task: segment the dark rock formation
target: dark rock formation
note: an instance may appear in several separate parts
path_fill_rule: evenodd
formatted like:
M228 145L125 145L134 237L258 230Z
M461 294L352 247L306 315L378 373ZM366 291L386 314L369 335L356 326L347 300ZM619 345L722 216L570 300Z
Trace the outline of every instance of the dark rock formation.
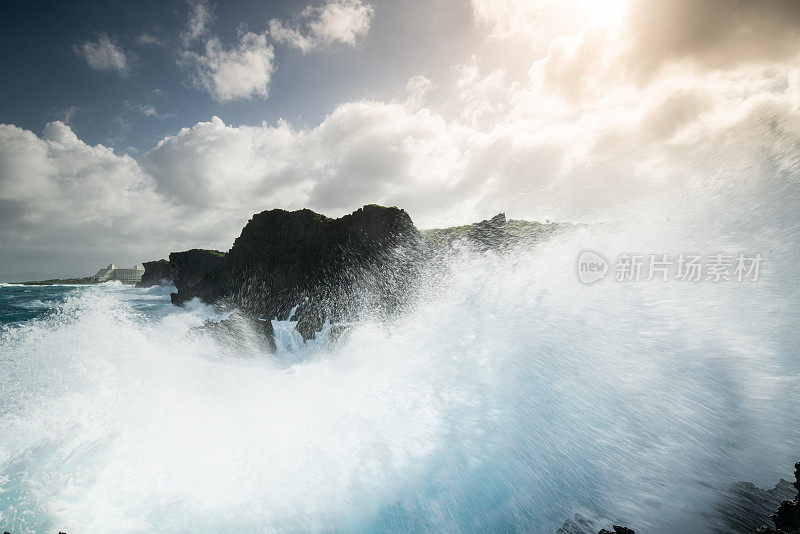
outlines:
M583 517L579 514L575 514L573 518L567 519L564 523L556 532L556 534L588 534L596 531L595 521ZM635 534L634 531L623 526L613 525L613 532L606 529L600 529L599 534Z
M498 247L508 243L509 237L506 231L506 217L503 212L487 220L472 224L467 234L467 238L473 242L484 248Z
M626 527L617 525L613 525L613 532L605 529L601 529L598 534L635 534L634 531Z
M557 232L574 226L568 223L541 222L507 219L503 212L490 219L468 225L438 229L425 230L424 235L430 246L442 249L459 241L482 250L495 249L519 243L532 244L550 237Z
M178 292L171 295L173 304L179 305L196 296L207 301L213 292L213 274L223 261L225 253L213 250L193 249L188 251L170 253L169 257L170 275Z
M170 264L169 260L162 259L142 263L145 271L139 283L136 284L136 287L148 287L158 285L163 281L173 282Z
M739 482L732 485L720 503L715 505L713 513L708 516L715 532L722 534L800 534L800 462L795 467L795 482L792 484L782 479L773 489L765 490L747 482ZM556 534L589 534L595 527L594 521L575 514L574 518L567 519ZM614 524L613 532L603 529L599 534L633 534L634 530ZM770 519L774 522L775 526L760 526Z
M398 304L416 266L415 255L420 249L422 239L405 210L369 205L335 220L306 209L292 212L276 209L254 215L225 257L212 256L205 250L169 255L178 294L173 294L173 303L179 304L195 297L207 302L231 303L254 317L265 319L288 318L298 321L297 328L306 340L311 337L326 323L339 320L359 307L368 307L371 311L390 309Z
M586 534L593 533L595 528L595 522L576 513L573 518L566 519L564 523L556 532L556 534Z
M488 220L470 225L419 232L405 211L394 207L367 205L349 215L333 219L306 209L292 212L276 209L262 212L253 216L227 253L197 249L169 254L170 259L144 263L146 270L140 286L152 285L164 279L171 279L178 292L171 295L173 304L180 305L196 297L205 302L231 305L240 310L244 322L248 319L271 338L273 318L293 320L305 340L311 338L328 322L332 336L346 328L338 323L367 314L383 316L391 313L408 298L421 271L435 272L451 253L453 243L464 242L480 250L497 249L510 242L535 242L569 225L509 220L502 213ZM227 324L216 329L226 332Z
M767 490L760 488L749 482L737 482L731 486L719 503L714 505L715 515L719 518L720 524L716 531L720 534L752 534L762 525L770 521L770 516L783 500L790 499L794 494L794 487L787 481L782 479L775 487Z
M783 501L774 512L771 518L776 527L763 526L758 529L758 534L800 534L800 461L794 465L795 482L793 483L796 493L793 499Z

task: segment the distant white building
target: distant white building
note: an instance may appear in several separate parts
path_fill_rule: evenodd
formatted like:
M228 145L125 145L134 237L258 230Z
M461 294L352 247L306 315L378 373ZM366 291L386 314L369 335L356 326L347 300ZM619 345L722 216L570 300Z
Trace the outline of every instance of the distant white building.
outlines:
M110 264L105 268L101 269L92 277L95 282L104 282L113 280L117 280L124 283L138 283L141 279L145 271L143 267L139 265L135 265L131 268L117 268L114 264Z

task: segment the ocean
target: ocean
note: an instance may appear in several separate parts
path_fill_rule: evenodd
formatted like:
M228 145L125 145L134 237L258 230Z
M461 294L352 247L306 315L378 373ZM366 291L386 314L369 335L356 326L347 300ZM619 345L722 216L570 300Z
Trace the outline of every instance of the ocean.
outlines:
M181 308L170 305L171 286L140 289L115 283L87 286L0 286L0 527L12 532L231 532L338 531L553 532L576 513L593 523L586 532L624 523L639 532L713 532L721 525L717 510L730 484L743 479L770 488L800 460L797 264L786 235L763 231L732 240L731 233L690 231L676 240L675 222L640 229L642 225L583 227L534 246L504 252L455 249L446 265L420 282L420 296L395 316L355 320L340 337L304 343L288 321L275 321L277 351L273 353L243 324L225 334L203 325L235 318L235 311L193 302ZM587 286L576 276L576 256L587 247L610 260L627 251L677 254L682 251L759 253L765 258L758 281L615 281L613 264L607 279Z

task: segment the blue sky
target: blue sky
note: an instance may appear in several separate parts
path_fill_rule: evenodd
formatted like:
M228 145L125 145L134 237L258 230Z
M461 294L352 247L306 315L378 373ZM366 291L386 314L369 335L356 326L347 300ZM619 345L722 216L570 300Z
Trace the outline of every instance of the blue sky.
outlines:
M2 120L39 133L47 122L66 118L75 133L88 144L102 143L119 151L145 151L167 134L216 115L231 124L257 124L285 119L296 125L318 124L339 102L364 98L389 99L416 73L435 71L441 63L463 61L474 32L470 25L470 4L463 2L438 2L437 17L424 8L436 2L387 2L375 11L368 33L360 41L359 46L334 45L322 53L305 53L287 46L276 46L274 64L276 75L270 79L268 98L243 98L221 103L193 83L187 69L175 64L182 45L178 42L196 4L185 2L97 2L52 2L35 7L16 4L4 14L1 58L8 79L23 82L6 86L0 108ZM271 19L291 21L306 3L252 1L209 3L214 18L208 21L208 32L225 43L236 42L237 30L243 25L253 32L263 32ZM124 77L113 70L95 70L74 49L77 44L96 41L105 34L129 57L129 73ZM141 35L153 36L156 44L142 43Z
M646 216L675 219L713 187L754 187L761 178L785 166L800 138L800 5L794 0L774 0L768 4L706 0L321 0L294 2L177 0L173 2L84 2L22 3L6 6L0 25L0 250L0 281L88 274L109 263L133 264L194 247L228 249L252 213L274 208L309 208L336 217L372 202L403 207L422 228L468 223L505 212L509 217L594 222Z

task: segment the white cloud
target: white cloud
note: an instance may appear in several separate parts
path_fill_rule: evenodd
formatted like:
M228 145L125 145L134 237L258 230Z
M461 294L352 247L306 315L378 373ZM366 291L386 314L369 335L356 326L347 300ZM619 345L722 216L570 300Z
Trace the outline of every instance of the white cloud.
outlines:
M473 19L476 23L487 28L489 39L494 41L519 40L530 43L547 45L558 37L575 34L588 22L601 20L618 21L626 14L627 0L471 0Z
M149 178L131 157L115 155L112 150L101 145L91 147L82 142L65 123L57 121L47 124L41 138L28 131L9 125L0 125L0 199L6 206L14 206L14 216L5 220L0 233L4 248L11 250L22 245L43 249L76 246L76 242L82 242L80 246L91 246L110 239L117 245L125 239L137 240L136 232L147 222L140 214L149 212L160 205L159 201L149 190Z
M166 47L168 43L164 40L148 32L143 32L137 36L135 40L137 45L142 46L149 46L149 45L162 47Z
M182 61L193 66L197 84L206 89L213 98L219 102L250 98L256 95L265 99L268 95L270 82L274 68L274 48L267 42L266 35L240 30L237 44L227 49L216 36L206 42L204 53L184 52Z
M414 76L395 101L366 100L341 103L317 125L296 128L286 122L235 127L216 118L181 129L135 159L85 144L62 122L49 124L41 137L13 126L0 126L0 249L13 251L40 245L137 250L141 260L192 246L228 247L249 215L264 209L309 207L336 216L369 202L404 206L421 227L464 223L504 211L513 217L591 221L623 218L648 211L675 214L697 202L715 203L731 190L740 192L737 217L752 215L756 205L765 216L764 194L772 194L775 202L800 195L796 151L800 137L800 69L776 47L759 60L727 61L724 68L702 68L705 60L664 60L643 83L629 50L636 37L620 18L586 22L573 33L552 39L539 55L527 49L529 76L519 80L499 65L485 64L477 51L464 63L442 71L443 81ZM211 37L202 53L186 53L202 85L219 101L267 95L274 54L266 36L242 31L237 44L229 49ZM143 238L157 235L158 252ZM138 111L147 114L158 112L143 105Z
M115 72L124 78L128 77L130 72L132 56L124 51L117 43L115 39L104 33L99 36L98 41L85 41L81 43L76 43L73 47L77 55L83 58L94 69L100 71L111 71Z
M469 62L453 68L456 74L456 88L461 111L460 116L463 121L470 124L476 125L487 116L495 118L506 109L506 103L505 92L508 86L506 82L506 72L504 68L500 67L483 76L477 63L477 59L474 55Z
M314 128L294 128L285 122L247 126L226 125L218 117L182 130L137 158L115 154L109 147L85 145L63 122L49 123L41 137L13 126L0 126L0 247L9 254L24 256L38 250L52 257L73 257L80 250L82 261L104 262L110 253L137 261L195 246L227 248L250 214L269 208L310 208L336 216L369 202L403 206L421 227L463 223L504 211L514 217L583 220L619 219L641 212L641 206L674 215L687 206L715 196L727 189L776 193L781 199L800 194L798 180L786 180L782 168L797 173L795 152L800 134L800 115L795 106L797 68L686 75L661 84L657 91L632 88L569 104L549 99L535 78L505 95L508 111L486 126L460 118L448 119L416 101L396 102L366 101L343 103ZM764 202L745 195L738 217ZM414 85L428 86L421 78Z
M776 161L764 156L765 145L791 146L790 138L775 139L769 124L775 119L790 135L798 135L794 88L775 79L791 77L793 71L754 72L679 78L655 91L630 87L576 103L550 98L535 76L529 84L498 93L487 91L494 100L505 99L490 123L475 122L470 115L449 120L409 97L404 103L368 101L341 104L315 128L297 130L284 123L275 126L233 127L216 118L166 139L141 159L160 191L174 202L206 207L216 203L232 209L245 204L253 211L268 206L309 207L336 215L368 202L402 205L422 224L463 222L501 210L517 216L591 221L625 216L632 206L680 204L687 188L723 183L736 173L756 179ZM462 98L480 100L461 71L459 79L468 86ZM486 78L470 70L466 77L480 86ZM412 79L411 89L428 87L424 78Z
M317 127L306 130L294 130L286 124L236 127L225 125L219 118L184 129L176 136L166 138L141 158L144 168L154 177L159 191L173 202L203 208L212 206L259 211L266 205L298 208L307 206L327 212L341 213L365 203L402 200L425 191L453 185L463 156L457 144L458 129L449 129L444 120L426 110L415 111L396 103L360 102L341 105Z
M46 125L41 136L12 125L0 125L0 247L5 252L0 260L0 271L6 273L24 270L38 271L46 275L90 274L100 266L111 261L130 264L166 255L169 251L198 246L227 248L248 217L242 213L189 209L171 203L156 191L154 181L131 156L117 154L103 145L90 146L79 139L68 125L56 120Z
M526 37L534 32L535 26L535 16L541 8L535 2L527 0L471 0L471 4L475 21L490 27L490 37L497 39L503 39L521 37Z
M234 100L248 99L254 96L264 98L268 96L270 80L274 71L274 48L267 40L267 35L249 32L243 24L237 32L238 42L229 47L223 44L217 36L211 36L204 39L202 48L198 49L198 41L207 36L209 26L214 18L212 7L207 0L189 0L190 13L185 29L181 33L182 48L179 52L178 64L189 68L194 84L203 88L218 102L226 102Z
M428 78L422 75L418 75L410 78L406 85L405 94L406 101L411 108L419 108L424 104L429 92L436 88L436 85Z
M73 118L82 113L84 110L78 106L70 106L57 111L53 117L67 124L71 122Z
M159 112L157 108L153 105L149 104L134 104L126 100L125 104L128 108L141 114L146 117L159 119L160 120L172 117L175 115L170 113L165 113Z
M212 8L207 0L188 0L188 4L190 11L186 26L179 36L184 47L188 47L199 38L207 34L208 28L214 19Z
M236 128L227 126L215 116L211 121L199 123L190 128L184 128L175 136L167 137L141 158L143 167L154 177L158 191L173 203L202 208L217 206L226 209L233 209L243 203L275 202L283 186L291 186L302 178L292 173L285 177L283 173L291 160L298 156L299 135L286 125Z
M358 47L369 31L374 13L374 6L359 0L329 0L320 7L309 6L298 15L298 24L288 25L276 19L269 20L269 34L274 41L292 46L299 49L304 53L315 50L328 48L337 44Z
M139 105L135 108L139 111L144 115L148 117L152 117L161 118L161 115L157 111L155 107L151 105Z

